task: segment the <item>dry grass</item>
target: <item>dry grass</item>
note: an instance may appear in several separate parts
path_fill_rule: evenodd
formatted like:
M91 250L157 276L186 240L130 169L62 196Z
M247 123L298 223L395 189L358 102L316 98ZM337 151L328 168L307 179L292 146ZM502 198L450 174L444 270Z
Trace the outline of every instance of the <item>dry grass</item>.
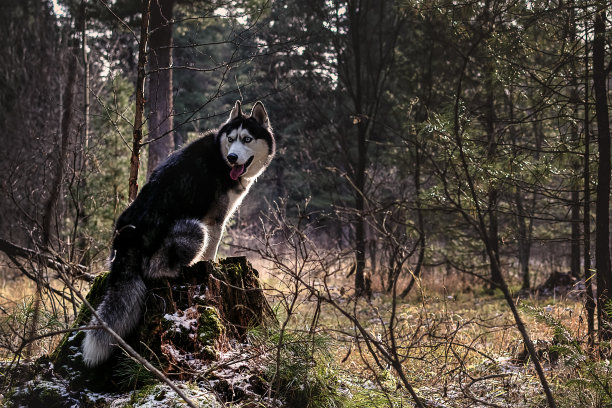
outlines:
M521 339L501 294L486 292L479 283L463 275L439 272L426 274L407 299L397 302L395 336L399 353L404 356L403 367L406 376L423 399L450 407L466 407L485 406L480 400L503 407L522 407L543 406L544 398L538 381L528 361L520 358L523 350ZM386 389L399 406L409 401L395 375L383 362L380 366L358 338L354 325L335 309L328 305L319 303L308 291L301 291L298 296L288 327L294 330L308 332L312 329L331 340L330 352L342 378ZM339 272L327 278L326 287L334 301L354 314L371 335L390 346L389 332L392 298L390 294L381 293L381 282L374 279L375 295L369 300L362 299L355 303L351 297L352 277L345 276L349 268L339 267ZM565 398L567 380L575 377L575 372L561 362L548 362L550 345L554 334L553 329L528 314L522 313L529 331L542 354L549 379L556 395ZM586 334L585 311L581 302L573 297L543 299L532 296L520 301L544 310L564 324L577 339L583 341ZM271 303L276 306L280 319L286 317L284 310L294 288L294 281L287 276L279 275L270 262L255 260L254 267L258 270ZM24 299L31 298L36 285L21 276L0 278L0 297L5 314L17 309ZM321 278L310 277L312 283L321 290L325 289ZM38 347L38 353L48 352L52 344L45 344ZM315 319L315 312L320 305L320 312Z
M487 291L476 281L463 275L439 273L425 275L407 299L398 302L394 332L399 353L404 357L403 370L422 399L449 407L499 406L508 407L526 407L545 406L545 398L534 370L525 355L522 339L501 293ZM401 395L404 401L408 400L394 375L384 363L380 367L361 341L355 340L358 336L353 324L332 307L323 303L316 325L318 332L333 339L333 354L336 365L350 376L386 387L395 395ZM327 285L334 300L355 315L368 332L391 347L389 335L392 295L380 292L380 283L374 287L378 290L369 302L363 299L353 304L350 289L353 281L340 273L328 278ZM567 381L576 377L576 370L551 357L554 329L524 311L522 316L542 359L550 383L561 402L567 399ZM574 294L566 297L541 298L531 295L516 301L542 310L565 325L575 338L586 345L586 312L580 299ZM293 330L309 330L318 305L316 298L303 291L298 297L294 314L289 321ZM287 291L292 289L292 280L266 271L272 270L264 263L259 267L271 300L278 305L282 313ZM322 288L320 282L313 278L312 283Z
M4 306L8 304L20 302L25 298L33 295L36 289L36 284L31 280L7 268L3 268L0 272L0 305Z
M0 270L0 359L12 361L16 356L13 352L23 346L28 346L22 350L22 357L33 359L53 351L61 339L62 335L48 336L27 345L23 341L30 338L34 335L45 335L68 327L74 317L76 310L70 302L68 289L59 279L50 279L50 286L67 297L63 299L56 294L49 298L47 289L43 290L42 295L37 303L36 293L37 289L35 282L21 274L18 270L3 266ZM86 293L89 284L81 282L75 285ZM32 333L32 321L36 319L36 332Z

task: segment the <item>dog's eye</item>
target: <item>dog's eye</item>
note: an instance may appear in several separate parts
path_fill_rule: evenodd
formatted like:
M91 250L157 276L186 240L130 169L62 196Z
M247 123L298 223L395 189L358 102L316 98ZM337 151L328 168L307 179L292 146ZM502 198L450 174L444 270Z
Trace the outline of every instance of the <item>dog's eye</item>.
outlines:
M253 139L252 137L248 136L244 138L243 141L245 143L250 143Z
M235 139L229 136L228 135L227 139L229 143L233 143Z

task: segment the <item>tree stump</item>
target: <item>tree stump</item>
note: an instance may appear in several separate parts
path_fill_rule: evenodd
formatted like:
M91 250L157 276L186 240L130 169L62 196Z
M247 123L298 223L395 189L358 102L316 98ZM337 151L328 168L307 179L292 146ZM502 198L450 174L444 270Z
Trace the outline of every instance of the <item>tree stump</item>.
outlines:
M249 328L263 324L273 315L258 281L258 273L244 257L235 257L222 260L217 264L205 261L184 269L178 278L146 282L148 290L143 316L137 329L125 340L144 357L173 379L188 379L195 372L200 372L222 352L230 349L230 342L244 342ZM144 368L117 348L109 360L98 367L89 368L84 365L80 348L85 332L77 331L65 336L59 346L49 357L55 371L69 380L73 387L85 387L91 390L108 391L130 389L145 385L154 380ZM108 272L95 279L87 298L94 308L100 303L104 293ZM83 305L74 324L76 328L85 325L90 321L91 312Z

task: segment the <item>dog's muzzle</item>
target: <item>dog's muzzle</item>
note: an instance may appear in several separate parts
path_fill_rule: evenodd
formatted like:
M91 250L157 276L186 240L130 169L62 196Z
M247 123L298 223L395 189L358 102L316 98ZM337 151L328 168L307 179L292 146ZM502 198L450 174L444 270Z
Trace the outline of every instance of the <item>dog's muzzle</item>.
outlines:
M230 154L227 158L230 163L232 163L231 169L230 172L230 177L232 180L236 180L244 174L251 163L252 163L254 156L250 157L245 164L239 165L234 163L237 161L237 156L231 160L230 161L230 156L235 156L234 154Z

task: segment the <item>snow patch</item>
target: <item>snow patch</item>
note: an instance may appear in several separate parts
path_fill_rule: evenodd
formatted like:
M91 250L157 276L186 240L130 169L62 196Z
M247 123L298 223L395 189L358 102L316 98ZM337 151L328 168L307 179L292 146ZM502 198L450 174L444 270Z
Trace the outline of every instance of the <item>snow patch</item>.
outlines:
M173 314L165 314L163 317L164 319L173 323L171 330L177 332L190 331L197 328L198 322L198 315L196 307L193 306L183 311L180 310Z

